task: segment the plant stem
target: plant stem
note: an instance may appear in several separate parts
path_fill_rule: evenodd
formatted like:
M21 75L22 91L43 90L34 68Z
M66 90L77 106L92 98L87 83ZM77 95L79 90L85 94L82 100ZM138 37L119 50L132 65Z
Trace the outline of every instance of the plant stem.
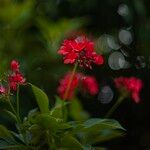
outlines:
M71 74L68 85L67 86L64 96L63 100L65 101L67 99L69 92L71 84L75 74L78 64L77 62L74 66L73 70L72 70Z
M47 130L46 133L47 138L47 142L49 149L50 150L50 149L52 145L51 144L50 138L49 135L50 137L49 130Z
M20 134L22 134L25 144L26 142L26 138L23 132L22 133L22 129L20 127L22 123L22 122L19 115L15 110L13 105L12 104L10 100L10 99L9 95L8 97L7 100L8 98L8 103L12 111L16 117L17 120L16 120L19 127L19 129L18 130Z
M10 98L8 98L8 103L12 111L16 116L18 124L20 124L21 123L21 119L20 118L17 114L10 100Z
M78 67L78 63L77 62L74 66L73 70L72 70L70 78L65 92L62 103L62 112L64 120L66 118L65 115L66 117L65 112L65 105L64 104L66 103L64 103L68 96L71 84L73 80L77 67Z
M19 111L19 93L20 89L18 84L17 87L17 116L20 116Z
M125 96L120 96L116 102L108 112L106 113L105 118L109 118L113 113L119 106L122 102L124 100Z

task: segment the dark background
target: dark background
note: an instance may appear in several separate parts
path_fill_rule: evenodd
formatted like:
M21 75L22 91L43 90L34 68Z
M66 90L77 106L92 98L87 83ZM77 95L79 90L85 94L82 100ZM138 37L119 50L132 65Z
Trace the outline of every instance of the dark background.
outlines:
M99 83L101 90L103 85L110 85L114 93L114 99L108 104L102 104L97 97L83 96L79 95L85 109L91 113L93 117L103 117L104 115L114 102L118 94L114 87L112 80L114 77L123 76L135 76L141 78L144 83L144 87L141 93L141 98L142 100L140 104L136 104L130 99L126 99L112 117L116 119L127 129L127 133L123 138L114 140L108 143L103 143L111 149L138 150L150 150L150 101L149 97L150 81L150 41L150 1L148 0L64 0L0 0L0 75L8 69L10 61L13 59L18 59L21 63L21 68L25 75L28 81L36 85L45 90L53 104L59 79L63 76L64 73L70 69L70 66L62 64L62 58L56 53L63 39L73 34L85 33L96 42L96 49L98 53L102 53L105 58L105 64L101 67L94 66L93 70L80 69L80 71L95 75ZM130 67L115 70L108 63L108 59L114 51L125 53L124 55L126 60L130 65ZM35 104L29 90L22 88L22 104L23 108L22 115L24 116L28 110L35 107ZM131 36L129 42L125 43L120 39L118 35L123 30L127 31ZM119 46L119 48L111 47L114 42L113 39ZM125 32L122 36L126 38ZM107 43L109 38L111 44Z

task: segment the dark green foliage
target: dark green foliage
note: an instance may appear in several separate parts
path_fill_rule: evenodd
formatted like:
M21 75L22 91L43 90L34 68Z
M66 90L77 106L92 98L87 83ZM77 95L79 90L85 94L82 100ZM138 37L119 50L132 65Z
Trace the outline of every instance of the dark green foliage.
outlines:
M35 149L43 150L50 149L48 150L62 149L71 150L69 149L76 150L83 150L88 149L87 145L94 149L94 145L92 144L99 143L112 139L123 135L124 130L122 126L115 120L109 119L104 119L94 118L86 120L80 112L83 111L78 101L74 100L73 104L64 102L58 97L56 97L56 101L55 106L51 109L49 109L49 101L47 96L42 90L32 84L31 86L34 94L39 108L39 111L36 109L30 111L28 115L21 124L17 124L18 133L7 129L7 128L0 124L0 149L18 150ZM66 105L70 105L70 112L72 108L73 110L71 117L78 121L67 121L63 117L62 110L67 109ZM76 108L77 114L74 113Z

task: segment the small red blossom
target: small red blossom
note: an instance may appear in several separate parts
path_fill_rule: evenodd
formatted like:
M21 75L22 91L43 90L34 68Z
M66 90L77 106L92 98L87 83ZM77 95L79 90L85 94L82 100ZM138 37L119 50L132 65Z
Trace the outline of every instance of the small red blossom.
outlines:
M141 102L140 101L140 92L143 86L143 84L142 80L135 77L129 77L131 78L124 77L120 77L115 79L114 80L115 84L117 88L121 90L124 89L125 89L125 91L129 93L134 101L137 103Z
M2 86L0 86L0 94L10 94L7 92L15 91L17 90L17 86L25 83L25 81L26 81L24 77L20 71L20 65L18 61L14 60L12 60L10 64L10 67L11 71L9 75L8 73L7 79L3 78L5 79L2 79L1 81L5 80L6 83L6 80L7 80L6 87Z
M66 40L62 43L62 45L58 51L58 54L60 54L64 56L64 63L67 64L73 64L77 62L80 65L78 66L89 68L91 69L92 68L92 64L94 63L98 65L100 65L104 63L104 60L102 56L97 54L96 53L94 50L94 42L93 42L89 40L84 36L81 36L74 39Z
M9 85L11 90L16 91L17 89L17 85L24 84L25 83L25 79L21 73L20 72L18 73L13 73L13 74L9 76L8 81L9 79Z
M14 60L12 60L11 63L11 68L12 72L8 77L8 81L10 89L11 90L16 91L17 90L17 86L21 84L24 84L25 83L25 79L19 69L20 69L20 65L18 61Z
M0 87L0 94L6 94L7 91L5 87L1 86Z
M64 98L67 87L68 86L71 75L71 73L69 73L65 75L63 79L60 80L60 84L57 90L58 93L63 100ZM73 97L74 93L75 90L78 85L79 81L79 79L78 74L75 74L71 83L70 88L68 92L68 94L66 98L68 100L69 100Z
M14 71L19 71L19 66L20 68L19 62L15 60L12 60L11 63L11 70Z
M90 76L83 76L81 81L82 87L82 89L87 91L92 95L96 95L98 93L99 89L98 84L95 78L96 77Z
M74 76L70 86L70 88L66 99L69 100L73 99L74 93L77 87L81 87L82 92L83 91L86 91L90 93L88 94L95 95L97 94L99 90L97 81L96 81L95 77L91 76L85 76L84 74L80 73L76 73ZM71 73L69 73L65 75L63 79L60 80L60 84L57 90L58 93L61 98L64 99L64 97L67 87L68 86L71 75Z

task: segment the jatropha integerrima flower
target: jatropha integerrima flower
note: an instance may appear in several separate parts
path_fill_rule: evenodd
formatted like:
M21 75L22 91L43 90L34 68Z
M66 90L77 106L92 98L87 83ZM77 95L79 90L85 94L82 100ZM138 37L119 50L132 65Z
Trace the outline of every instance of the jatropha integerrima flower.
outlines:
M18 90L17 89L17 85L19 85L25 83L25 79L20 71L20 66L18 61L14 60L11 62L11 69L12 73L10 74L8 78L9 84L10 89L14 91Z
M91 41L87 39L88 38L84 36L80 36L74 39L64 40L64 43L63 41L62 45L58 51L58 53L64 56L64 63L67 64L73 64L78 63L79 65L79 66L88 68L92 69L92 65L93 63L99 65L103 64L104 63L104 59L103 59L102 55L97 54L94 49L94 42Z
M135 77L117 77L119 78L115 78L114 80L116 88L119 90L120 94L120 97L119 95L118 99L112 107L107 113L105 116L106 118L107 116L107 118L111 116L112 114L118 107L125 98L130 96L133 100L135 103L139 103L140 101L140 93L143 86L143 84L142 80Z
M59 85L57 89L57 91L59 95L62 99L64 99L65 93L66 90L71 76L71 73L70 72L68 73L59 81ZM75 73L70 85L70 87L68 91L68 93L66 99L68 100L72 99L72 98L74 95L75 90L78 86L79 82L79 77L80 75L76 73Z
M94 76L88 76L81 73L75 73L71 83L70 86L67 97L66 98L67 100L71 100L73 97L75 93L76 88L80 87L81 91L86 92L86 91L91 95L96 95L98 93L99 89L98 84ZM60 80L60 85L58 87L57 91L61 98L64 99L65 92L68 85L69 80L71 75L70 71L69 73L66 74L63 79Z
M126 94L130 96L131 94L131 98L137 103L141 102L140 101L140 92L143 86L143 84L142 80L135 77L128 77L130 78L126 77L118 77L120 78L116 78L114 79L115 85L119 90L122 94Z
M17 86L21 84L24 84L25 83L25 79L21 72L20 71L20 65L18 61L14 60L12 60L11 63L10 67L11 71L10 75L9 73L7 77L4 78L6 79L4 79L6 83L5 82L6 86L1 85L0 88L0 93L1 95L10 94L7 92L15 91L17 90ZM3 81L4 80L0 81L3 82Z

